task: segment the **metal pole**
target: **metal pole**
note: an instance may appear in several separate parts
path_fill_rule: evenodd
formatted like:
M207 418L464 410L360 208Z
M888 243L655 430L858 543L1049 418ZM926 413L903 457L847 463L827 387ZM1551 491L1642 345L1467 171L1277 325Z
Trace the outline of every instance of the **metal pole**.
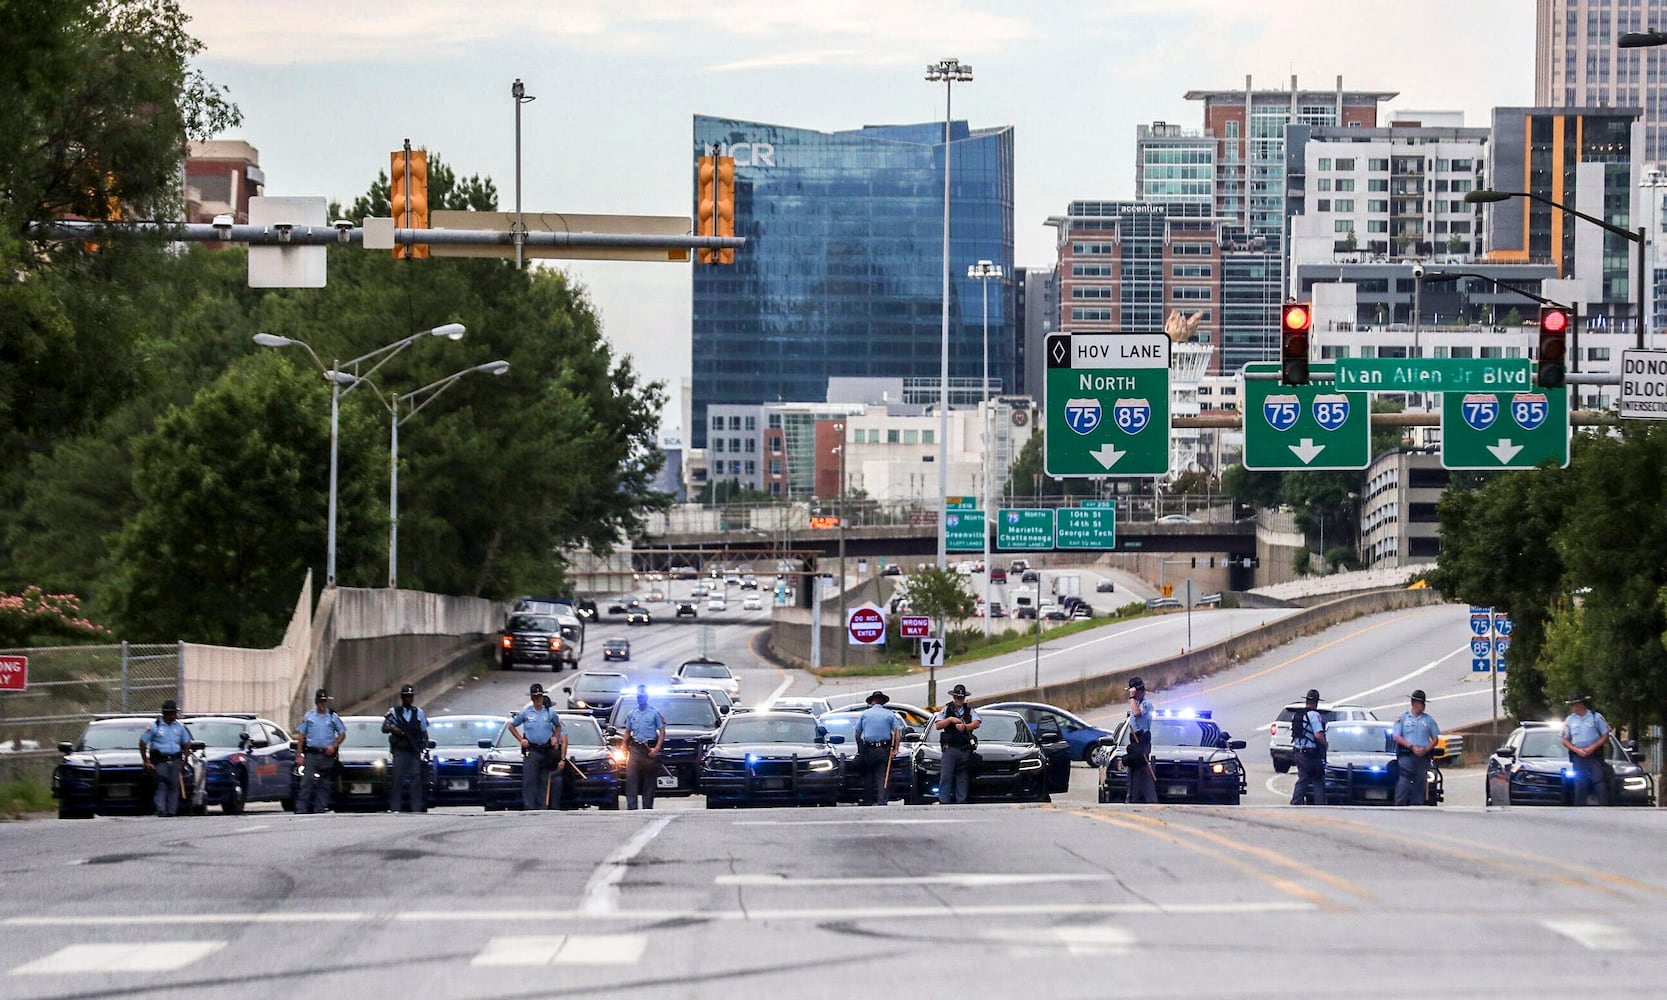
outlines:
M406 194L404 218L403 217L404 228L414 228L413 212L414 191L412 184L412 149L410 140L406 138L403 143L404 161L404 173ZM413 251L407 246L401 254L401 259L411 259Z
M840 628L845 631L848 621L847 598L846 594L847 584L845 553L845 466L845 451L849 433L848 420L837 423L841 434L838 469L839 477L838 504L838 535ZM849 641L840 641L840 667L846 667Z
M989 527L992 522L990 478L992 466L990 455L991 441L988 376L989 368L988 341L988 290L989 274L980 274L983 309L983 383L982 387L983 419L983 506L985 510L985 524L983 534L984 586L985 607L984 628L987 639L992 633L991 599L992 593L990 560L991 556Z
M130 671L130 653L128 641L124 640L121 643L121 709L124 713L129 710Z
M522 166L521 143L521 107L524 102L524 85L518 77L512 85L512 95L515 105L515 209L516 215L514 231L515 263L517 271L523 269L524 259L525 230L522 211Z
M339 414L340 383L335 377L337 361L332 361L331 400L330 457L328 494L326 587L333 588L337 585L336 564L337 501Z
M1035 637L1033 647L1033 687L1037 693L1037 697L1040 698L1039 659L1041 624L1041 617L1038 612L1034 618L1035 626Z
M809 581L811 588L811 639L810 658L812 671L821 667L822 625L821 601L822 597L822 578L818 567L814 567Z
M949 328L950 234L950 196L952 80L946 78L946 113L944 139L944 168L941 327L939 442L938 457L939 488L937 547L937 563L939 570L947 567L947 524L946 509L948 484Z
M398 464L398 412L399 396L394 396L391 401L390 442L390 491L389 496L390 528L388 579L388 586L390 590L397 588L397 558L398 496L397 476Z
M1635 293L1637 305L1637 323L1636 346L1641 350L1646 347L1647 316L1645 292L1645 268L1646 228L1640 225L1636 231L1636 266Z
M1492 688L1492 713L1490 717L1490 722L1499 718L1498 704L1498 661L1497 644L1494 639L1495 633L1495 619L1496 611L1490 608L1488 615L1489 625L1488 639L1489 643L1490 677Z

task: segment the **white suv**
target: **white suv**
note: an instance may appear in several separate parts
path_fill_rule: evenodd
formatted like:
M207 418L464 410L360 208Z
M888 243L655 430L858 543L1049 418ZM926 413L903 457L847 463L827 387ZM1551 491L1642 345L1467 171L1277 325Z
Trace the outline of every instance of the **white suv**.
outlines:
M1306 708L1306 702L1298 701L1285 706L1276 720L1270 724L1270 754L1275 770L1280 773L1287 773L1294 762L1294 758L1290 730L1291 720L1296 713ZM1364 706L1319 702L1316 710L1321 713L1322 720L1328 727L1334 722L1377 721L1376 715Z

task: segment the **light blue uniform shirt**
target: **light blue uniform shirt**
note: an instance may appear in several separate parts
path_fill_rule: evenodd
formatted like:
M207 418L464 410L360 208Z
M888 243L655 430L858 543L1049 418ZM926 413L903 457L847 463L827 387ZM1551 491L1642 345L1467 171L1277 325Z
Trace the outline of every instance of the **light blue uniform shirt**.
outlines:
M190 736L185 726L177 720L171 723L158 719L152 723L141 736L140 741L153 752L163 754L179 754L184 752L190 740Z
M633 708L625 720L625 726L631 739L652 748L658 739L663 723L663 717L659 711L653 707L643 708Z
M1439 727L1429 714L1414 715L1411 711L1405 711L1398 719L1394 725L1392 732L1404 739L1415 748L1427 748L1433 745L1440 732Z
M511 721L528 741L533 744L546 744L552 742L562 726L555 710L529 705L518 713Z
M307 711L296 731L297 736L305 749L321 749L334 743L337 737L346 734L345 726L338 714L333 711L321 713L315 709Z
M1139 702L1140 713L1136 716L1131 710L1129 714L1130 726L1134 732L1150 733L1152 719L1154 711L1149 700L1142 698Z
M1320 712L1316 710L1309 710L1305 713L1308 718L1308 732L1316 734L1324 733L1325 729L1323 718ZM1293 749L1312 749L1318 747L1318 742L1305 733L1302 737L1293 739Z
M856 739L860 742L890 742L893 733L902 730L902 723L897 714L881 705L873 705L859 714L855 729Z
M1567 716L1562 732L1562 737L1582 748L1588 747L1607 736L1609 729L1607 722L1598 713L1589 710L1583 715L1571 713Z

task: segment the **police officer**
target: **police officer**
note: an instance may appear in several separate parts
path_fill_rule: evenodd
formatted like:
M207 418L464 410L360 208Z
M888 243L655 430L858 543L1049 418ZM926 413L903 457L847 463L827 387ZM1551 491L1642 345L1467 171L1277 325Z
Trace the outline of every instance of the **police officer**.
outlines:
M1318 710L1320 695L1316 689L1309 689L1305 696L1305 707L1292 715L1291 726L1292 744L1297 772L1297 778L1290 805L1326 804L1325 775L1325 753L1327 739L1322 715Z
M1396 785L1395 804L1401 806L1426 803L1428 774L1432 752L1440 732L1435 720L1423 712L1426 704L1425 692L1420 689L1412 692L1409 698L1411 707L1398 718L1391 730L1393 740L1397 747L1398 780Z
M400 690L400 705L390 708L381 727L383 733L388 734L392 763L389 791L389 811L425 812L422 757L428 742L428 721L422 709L414 706L414 686L406 684Z
M644 809L652 809L657 780L666 770L657 757L663 745L666 730L664 717L660 711L650 706L647 686L639 685L635 694L636 706L625 717L625 735L627 747L626 808L631 811L638 808L639 796Z
M337 750L346 737L346 728L339 715L330 708L331 697L324 687L315 691L315 708L306 713L295 732L299 742L296 763L302 772L295 805L297 814L325 812L329 810Z
M182 796L182 762L185 752L189 749L190 735L186 728L178 719L177 703L173 700L165 700L161 706L161 718L152 722L140 736L139 750L146 769L152 772L155 783L154 804L157 817L171 817L179 814Z
M1600 805L1609 805L1611 792L1604 765L1605 750L1611 729L1605 719L1590 707L1591 697L1577 693L1572 695L1568 702L1572 710L1566 718L1561 734L1561 741L1568 750L1573 776L1571 805L1582 806L1588 805L1588 795L1595 787Z
M1151 751L1151 726L1154 710L1146 695L1144 680L1134 676L1128 683L1129 709L1127 714L1129 729L1129 743L1124 760L1128 776L1126 803L1157 803L1157 797L1154 773L1150 759Z
M509 723L509 731L519 742L523 751L523 805L526 810L547 809L552 807L552 783L555 769L565 757L567 740L558 713L544 703L544 690L541 684L535 683L530 686L530 703L516 714Z
M863 804L885 806L889 800L889 767L898 747L903 726L898 715L885 707L890 699L883 691L875 691L866 700L869 707L858 716L854 734L857 744L856 760L864 778Z
M966 703L969 693L963 684L956 684L951 691L951 703L947 705L935 716L933 724L939 735L942 751L942 762L939 786L939 802L943 804L964 804L970 802L971 771L975 740L974 733L982 723L978 713Z

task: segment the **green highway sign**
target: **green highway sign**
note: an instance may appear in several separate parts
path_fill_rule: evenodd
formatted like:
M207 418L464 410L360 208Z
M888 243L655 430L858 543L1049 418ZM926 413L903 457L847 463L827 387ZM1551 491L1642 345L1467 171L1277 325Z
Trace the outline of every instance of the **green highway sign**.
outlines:
M1045 471L1051 477L1163 476L1169 472L1170 445L1169 338L1163 333L1060 333L1047 336L1045 350L1046 371L1044 406Z
M1272 379L1246 378L1242 395L1245 435L1243 465L1251 471L1361 470L1370 464L1370 398L1368 392L1343 392L1326 383L1303 386L1285 386ZM1278 363L1248 363L1243 374L1278 374L1281 367ZM1314 363L1310 374L1323 376L1332 372L1331 364Z
M951 510L971 510L978 509L979 504L976 498L963 496L951 496L945 498L945 508Z
M1114 501L1085 501L1082 507L1057 509L1056 547L1062 550L1107 550L1116 548L1115 514ZM1107 505L1089 507L1090 503Z
M1443 394L1441 426L1441 466L1451 470L1491 470L1533 468L1548 459L1565 468L1569 463L1570 414L1567 388L1491 392L1447 392Z
M1477 359L1461 358L1342 358L1337 360L1335 388L1385 392L1451 392L1525 391L1533 388L1528 360L1515 358Z
M998 510L996 541L997 547L1002 550L1052 550L1055 546L1055 519L1053 509L1003 509Z
M981 551L985 548L986 520L984 511L952 508L946 511L945 522L946 551Z

